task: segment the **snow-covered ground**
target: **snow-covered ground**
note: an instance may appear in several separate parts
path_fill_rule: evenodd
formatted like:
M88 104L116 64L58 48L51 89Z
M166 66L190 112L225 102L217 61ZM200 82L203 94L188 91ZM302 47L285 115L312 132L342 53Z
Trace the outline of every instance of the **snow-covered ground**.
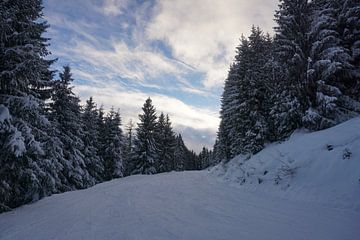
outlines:
M101 184L86 190L76 191L52 196L34 203L0 215L0 240L14 239L41 240L62 239L66 240L95 239L142 239L146 240L159 239L247 239L302 239L350 240L359 239L360 233L360 212L350 209L328 208L316 203L304 203L285 199L261 192L249 192L218 181L205 171L161 174L150 176L134 176Z
M268 146L263 150L249 158L245 156L238 156L226 164L220 164L211 170L212 174L221 180L240 187L244 190L270 193L286 199L291 199L303 202L316 202L328 206L339 208L352 209L360 211L360 117L358 117L326 130L310 133L299 131L295 133L285 142L272 144Z
M246 240L257 239L278 239L353 240L360 239L360 138L360 117L331 129L315 133L298 133L284 143L271 145L261 152L247 160L240 156L224 166L219 166L209 171L169 173L147 176L133 176L100 184L88 189L55 195L0 215L0 240L14 239L41 240L62 239L66 240L77 239L144 239L148 240L157 239L197 239L242 239Z

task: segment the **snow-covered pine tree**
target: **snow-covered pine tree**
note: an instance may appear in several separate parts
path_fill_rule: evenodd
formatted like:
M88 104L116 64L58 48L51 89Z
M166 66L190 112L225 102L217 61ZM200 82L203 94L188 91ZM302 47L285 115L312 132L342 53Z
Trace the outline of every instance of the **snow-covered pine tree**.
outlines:
M164 130L164 146L165 144L164 151L164 157L165 167L166 171L170 171L175 169L174 162L174 154L176 141L176 137L172 127L172 123L171 122L168 113L166 116Z
M307 77L308 64L310 49L310 44L308 36L309 28L310 30L311 12L310 5L308 0L280 0L279 9L276 11L275 18L277 25L274 29L276 34L275 36L274 43L276 61L278 61L287 69L286 77L290 83L290 88L283 92L289 94L288 100L300 103L301 111L304 113L310 106L314 105L316 101L315 90L315 83L308 80ZM299 119L294 119L293 122L299 122Z
M230 67L227 79L225 81L224 91L222 96L220 116L221 121L218 133L220 145L227 160L228 160L241 153L244 151L244 143L243 138L245 135L247 122L247 117L249 114L248 109L244 108L242 104L247 99L246 92L246 85L241 83L242 79L244 79L247 69L250 68L251 62L247 61L249 60L250 48L248 39L242 36L240 45L236 49L236 54L234 63Z
M140 121L136 130L137 134L135 143L135 147L136 155L134 160L135 162L135 168L131 174L156 174L156 166L158 158L157 153L157 145L155 141L156 127L157 123L156 108L152 105L152 101L149 97L142 107L143 113L138 116Z
M165 148L165 116L163 112L162 111L158 118L155 133L155 138L158 160L156 163L156 167L157 173L165 172L166 171Z
M220 115L221 121L218 134L217 155L221 155L227 159L231 158L241 153L253 153L261 150L266 142L269 141L268 115L270 111L269 91L270 79L265 67L271 56L271 49L272 43L269 36L265 36L259 28L253 27L249 39L242 38L235 57L235 62L231 65L228 76L225 82Z
M235 156L235 155L241 151L234 147L236 146L240 146L240 138L235 135L238 131L234 128L236 128L237 108L240 105L239 100L239 90L237 80L237 67L235 64L231 64L228 76L225 81L224 89L221 100L221 105L220 116L221 120L219 128L218 136L219 144L219 153L223 159L228 160ZM243 41L246 39L242 39Z
M226 161L230 160L231 159L230 150L230 137L225 127L225 120L224 122L222 117L220 123L214 148L214 158L215 156L217 162Z
M187 151L185 163L185 170L197 170L201 168L198 168L198 157L196 153L192 150L188 150L187 148Z
M104 129L103 131L104 137L102 140L102 158L104 159L105 173L105 179L108 180L115 178L123 177L123 170L124 172L123 165L123 134L121 128L120 129L121 124L121 120L119 111L116 111L112 108L109 113L105 118L104 123Z
M352 100L353 99L357 101L352 103L354 104L349 103L347 107L358 112L360 107L359 105L360 97L360 5L358 0L344 0L338 1L332 0L337 3L339 15L338 17L339 21L338 28L343 47L344 47L351 57L350 58L346 69L345 70L345 79L343 79L342 84L339 88L346 96L350 96Z
M304 118L304 124L308 129L318 130L330 127L351 117L352 117L360 112L359 104L353 96L353 89L358 88L357 84L358 78L352 74L357 71L353 60L352 49L343 38L344 31L348 32L350 30L345 30L348 21L355 20L351 16L347 16L346 20L341 17L341 13L349 10L351 3L346 1L332 1L316 0L311 2L312 10L312 19L311 28L309 34L312 45L311 48L309 62L309 68L307 73L309 81L315 83L316 89L315 88L316 103L308 109ZM351 26L356 25L356 20L349 25ZM355 18L360 19L357 15ZM359 72L359 65L357 68Z
M246 118L245 134L242 138L244 143L243 147L243 151L247 153L254 153L259 151L264 148L264 144L270 140L269 125L269 121L268 117L270 109L270 104L269 100L270 96L270 87L271 85L269 75L265 67L271 56L271 52L272 42L269 36L263 34L259 27L254 27L253 25L249 39L249 55L241 62L248 62L252 63L247 66L244 78L240 82L244 90L243 95L247 96L241 103L242 108L249 114L241 116L243 122Z
M133 162L132 160L135 159L135 149L134 142L135 135L134 130L135 132L135 126L132 120L130 120L126 126L125 128L126 132L124 140L124 151L123 149L124 154L124 158L123 162L124 168L124 176L129 176L134 169Z
M165 116L162 112L158 119L158 121L156 133L156 140L158 152L159 161L158 162L157 172L165 172L170 171L174 169L173 162L175 143L175 133L174 133L172 128L170 119L168 115Z
M71 83L73 81L71 72L69 66L64 66L64 71L60 73L60 79L56 83L52 97L51 110L51 118L54 123L56 123L59 129L59 138L63 144L63 151L66 162L63 169L63 173L66 177L67 181L71 188L76 189L85 188L94 185L95 179L91 177L87 169L86 162L83 152L84 150L84 144L83 140L84 135L83 130L83 123L81 120L81 108L79 104L80 100L74 94L72 90Z
M178 134L178 136L176 136L176 143L174 151L174 161L175 171L184 171L185 169L185 162L187 155L187 149L183 141L181 134Z
M212 158L212 162L214 165L218 163L219 163L225 159L223 156L221 149L221 147L219 139L219 131L218 131L216 140L215 141L213 148Z
M98 155L100 145L99 138L99 129L98 124L99 115L98 117L99 112L94 101L91 96L86 102L82 116L83 122L83 136L84 148L83 153L86 160L87 165L87 169L90 175L95 179L96 183L102 182L104 174L104 162L101 156Z
M268 120L269 132L270 136L269 137L270 141L276 141L285 139L296 129L301 125L301 120L303 113L295 88L292 84L292 81L288 77L288 72L286 66L278 61L274 56L274 51L272 51L272 55L267 63L266 63L264 71L269 75L269 85L270 93L268 102L271 102L270 110Z
M210 163L210 154L209 150L205 147L203 147L201 152L200 152L198 157L199 159L200 168L198 169L204 169L208 167L209 167Z
M53 61L44 59L50 53L47 51L48 39L42 36L48 26L46 21L42 20L42 5L40 0L13 0L13 1L0 1L0 103L2 110L3 120L0 127L1 136L0 149L1 154L0 163L0 204L2 209L15 207L27 202L36 200L55 191L59 179L44 169L57 169L56 157L50 157L45 145L51 137L47 133L51 126L45 115L45 100L48 99L52 84L53 73L49 68Z

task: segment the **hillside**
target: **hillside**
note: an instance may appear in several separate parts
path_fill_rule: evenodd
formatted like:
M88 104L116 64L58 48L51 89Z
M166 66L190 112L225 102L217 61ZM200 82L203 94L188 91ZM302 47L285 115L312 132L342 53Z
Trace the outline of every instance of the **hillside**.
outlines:
M208 239L304 239L350 240L357 239L360 234L359 224L360 220L360 118L356 118L330 129L313 133L296 132L289 140L279 144L273 144L249 159L239 156L227 164L218 166L208 171L173 172L147 176L143 175L132 176L100 184L88 189L58 194L0 215L0 240L33 239L39 240L62 239Z
M324 204L334 207L345 208L350 208L360 211L360 118L354 118L344 123L328 129L316 132L308 133L305 131L297 131L286 141L269 145L263 150L252 156L238 156L232 160L225 164L220 164L211 170L212 174L218 177L223 181L229 182L244 189L270 192L286 198L290 198L302 201L318 202Z

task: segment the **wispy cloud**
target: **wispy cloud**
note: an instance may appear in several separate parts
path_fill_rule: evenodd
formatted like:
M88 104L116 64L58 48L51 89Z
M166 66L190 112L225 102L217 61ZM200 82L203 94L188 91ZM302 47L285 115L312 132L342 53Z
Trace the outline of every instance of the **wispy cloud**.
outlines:
M97 10L101 13L107 16L117 16L123 13L123 12L126 8L126 7L129 2L128 0L103 0L103 1L99 7L97 7Z
M157 13L148 26L147 31L149 38L156 39L168 42L172 49L175 57L194 67L200 71L205 73L206 77L203 83L205 87L211 87L221 85L225 77L230 63L234 55L234 50L239 38L241 34L248 34L252 24L259 25L267 31L271 31L273 14L277 1L275 0L255 0L251 1L245 0L227 0L223 1L201 0L194 1L190 0L175 1L163 0L159 0L156 9Z

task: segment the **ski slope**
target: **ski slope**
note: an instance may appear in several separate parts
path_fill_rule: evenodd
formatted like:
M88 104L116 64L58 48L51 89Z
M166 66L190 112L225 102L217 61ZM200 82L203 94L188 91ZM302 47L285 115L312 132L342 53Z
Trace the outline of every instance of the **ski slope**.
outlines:
M296 132L288 141L269 145L262 151L250 157L238 156L226 164L221 164L208 171L174 172L148 176L132 176L100 184L88 189L55 195L0 215L0 240L14 240L18 239L37 240L121 239L170 240L177 239L192 240L228 239L241 240L263 239L296 240L355 240L360 239L360 118L356 118L326 130L312 133Z
M133 176L97 185L89 189L65 193L51 196L37 202L0 215L0 240L28 239L41 240L61 239L65 240L96 239L144 239L148 240L157 239L207 239L301 239L352 240L359 239L360 233L360 212L352 209L328 208L316 203L304 203L285 199L261 192L243 190L219 181L205 171L199 172L175 172L150 176Z

